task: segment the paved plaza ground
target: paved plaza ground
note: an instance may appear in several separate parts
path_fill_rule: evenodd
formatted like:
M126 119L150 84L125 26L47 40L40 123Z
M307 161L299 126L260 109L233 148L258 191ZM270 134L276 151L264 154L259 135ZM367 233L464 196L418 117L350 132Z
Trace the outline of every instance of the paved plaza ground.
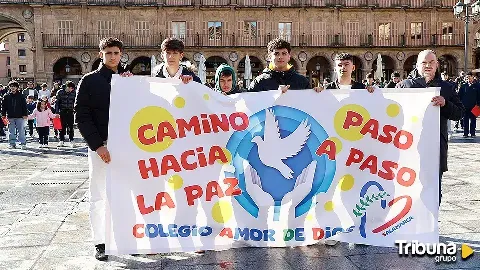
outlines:
M9 150L6 142L0 143L0 269L69 269L247 269L264 270L287 269L409 269L480 269L480 137L476 139L462 139L460 133L455 133L450 143L449 158L449 171L444 175L443 186L444 194L440 214L440 233L442 242L453 241L457 243L466 243L478 252L465 262L459 256L456 264L436 264L432 258L400 258L396 249L353 245L341 243L334 247L321 245L293 248L246 248L217 252L209 251L203 254L188 253L136 256L110 256L109 262L99 262L94 259L88 219L88 170L86 145L80 139L75 149L65 147L61 149L54 148L55 143L47 150L35 149L38 145L31 138L28 144L29 150Z

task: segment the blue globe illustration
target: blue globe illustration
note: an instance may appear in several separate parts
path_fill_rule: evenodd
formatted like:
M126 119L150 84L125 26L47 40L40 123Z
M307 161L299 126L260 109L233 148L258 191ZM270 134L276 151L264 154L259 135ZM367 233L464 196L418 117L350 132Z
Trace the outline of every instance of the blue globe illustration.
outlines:
M312 206L312 198L320 192L326 192L330 187L334 177L336 166L335 161L329 160L325 155L319 156L315 153L319 146L329 137L322 126L313 118L303 111L293 108L285 106L274 106L270 108L273 111L278 123L281 138L284 138L296 130L300 123L306 119L310 127L310 135L301 151L295 156L283 161L294 171L293 179L287 179L276 169L264 165L259 159L257 145L251 141L253 137L258 136L263 138L266 110L260 111L249 117L249 126L246 130L234 132L230 138L226 147L232 154L232 162L235 169L235 173L229 176L235 176L239 181L239 185L243 193L235 198L244 209L254 217L258 217L258 207L246 191L245 182L245 178L243 170L243 160L247 160L250 164L257 172L261 180L262 187L265 192L271 195L275 202L275 206L280 206L281 201L285 194L293 190L295 183L295 179L301 174L302 170L306 167L315 159L317 163L312 188L306 196L295 208L295 217L301 216L309 210Z

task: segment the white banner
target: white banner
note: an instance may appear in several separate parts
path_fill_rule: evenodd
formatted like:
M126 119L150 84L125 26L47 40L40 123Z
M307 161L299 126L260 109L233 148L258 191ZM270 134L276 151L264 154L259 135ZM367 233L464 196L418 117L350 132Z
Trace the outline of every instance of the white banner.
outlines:
M284 94L274 91L225 96L197 83L182 84L178 81L146 77L122 78L114 75L112 82L108 147L113 159L108 167L107 188L106 245L108 254L172 252L176 251L217 250L243 246L274 247L308 245L327 239L381 246L394 246L395 240L417 240L423 242L438 242L439 114L439 108L432 106L431 99L439 89L380 89L371 94L364 90L326 90L318 94L312 90L291 90Z

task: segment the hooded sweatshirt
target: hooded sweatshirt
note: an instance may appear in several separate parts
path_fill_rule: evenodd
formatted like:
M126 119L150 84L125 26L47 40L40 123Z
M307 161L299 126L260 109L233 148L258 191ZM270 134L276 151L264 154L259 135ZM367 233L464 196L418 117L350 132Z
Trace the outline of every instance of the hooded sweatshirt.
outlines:
M220 74L225 71L228 70L231 72L232 76L232 88L229 92L224 94L229 95L234 94L242 92L242 91L238 89L237 84L237 77L235 72L232 67L226 64L222 64L217 68L215 76L215 85L214 90L223 93L220 86Z

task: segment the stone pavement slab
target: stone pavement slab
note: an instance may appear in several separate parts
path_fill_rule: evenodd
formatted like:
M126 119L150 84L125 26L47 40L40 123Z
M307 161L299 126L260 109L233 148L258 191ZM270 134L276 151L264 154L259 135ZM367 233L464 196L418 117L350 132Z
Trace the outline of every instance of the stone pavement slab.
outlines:
M467 243L478 252L471 259L464 261L459 258L456 264L436 264L432 258L400 257L396 248L387 248L340 243L334 247L319 244L306 247L286 248L240 248L216 252L208 251L202 254L192 253L178 253L132 256L111 256L108 262L97 262L93 256L93 245L91 241L87 198L88 194L88 170L86 145L79 140L77 148L69 148L40 150L33 148L29 150L9 150L6 143L0 143L0 269L130 269L209 269L252 269L256 270L295 269L408 269L480 269L480 138L474 140L461 138L461 134L454 134L449 146L449 172L445 173L443 181L444 194L439 217L440 225L441 242ZM36 147L35 143L30 139L29 146Z

